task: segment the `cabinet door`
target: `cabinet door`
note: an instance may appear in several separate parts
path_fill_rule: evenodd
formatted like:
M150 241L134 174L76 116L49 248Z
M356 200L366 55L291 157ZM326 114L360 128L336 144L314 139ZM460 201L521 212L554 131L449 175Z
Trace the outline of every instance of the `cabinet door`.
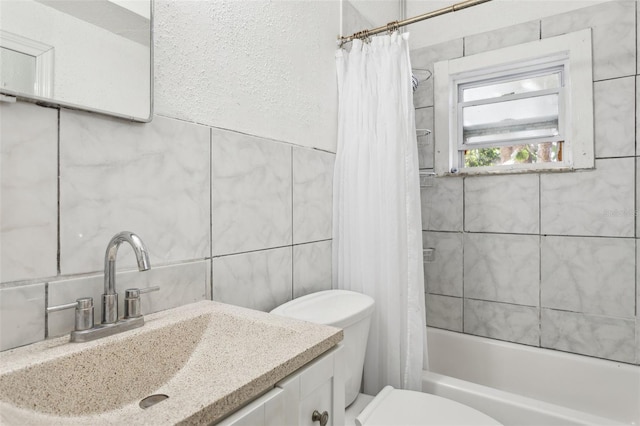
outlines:
M282 390L278 388L274 388L264 395L248 404L217 424L219 426L269 426L281 424L277 422L282 419L283 413L282 402L283 404Z
M327 426L343 426L341 425L334 424L333 391L333 378L330 378L300 401L299 410L299 415L298 424L301 426L319 426L321 422L313 420L313 414L316 410L321 416L325 411L328 415L328 419Z

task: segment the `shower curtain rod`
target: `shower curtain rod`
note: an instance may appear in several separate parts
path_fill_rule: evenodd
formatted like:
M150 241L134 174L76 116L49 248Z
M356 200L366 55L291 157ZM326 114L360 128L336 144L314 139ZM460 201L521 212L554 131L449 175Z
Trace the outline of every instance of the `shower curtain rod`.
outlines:
M459 3L417 16L399 21L394 21L382 26L373 29L360 31L348 36L338 36L338 41L341 46L356 39L365 39L372 35L387 31L392 32L397 30L398 28L438 16L464 9L487 2L492 0L468 0Z

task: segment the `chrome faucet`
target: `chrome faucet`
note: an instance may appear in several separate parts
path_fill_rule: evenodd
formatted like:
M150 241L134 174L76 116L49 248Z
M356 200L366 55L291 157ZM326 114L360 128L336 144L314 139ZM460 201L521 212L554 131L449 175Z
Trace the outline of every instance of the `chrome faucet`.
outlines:
M140 307L140 295L146 293L159 290L158 286L141 289L135 288L126 290L125 306L123 319L118 320L118 296L115 283L116 275L116 259L119 246L124 242L130 243L136 256L139 271L145 271L150 269L148 251L142 241L135 233L125 231L117 234L111 239L107 247L105 256L104 293L102 297L102 323L94 326L94 311L93 298L87 297L78 299L73 303L48 307L47 314L53 313L62 310L75 308L75 329L71 332L70 341L75 342L86 342L143 326L144 322Z
M116 259L119 246L125 242L129 243L133 248L137 262L139 271L145 271L150 269L149 257L146 247L142 241L135 233L124 231L115 235L110 241L107 247L105 255L104 290L102 297L102 324L112 324L118 321L118 297L115 284L116 276Z

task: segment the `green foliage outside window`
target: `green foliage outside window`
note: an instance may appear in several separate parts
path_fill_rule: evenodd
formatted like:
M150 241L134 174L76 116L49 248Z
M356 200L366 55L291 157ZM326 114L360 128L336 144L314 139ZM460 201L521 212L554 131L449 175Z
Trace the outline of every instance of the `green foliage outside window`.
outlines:
M545 163L561 161L562 151L562 142L546 142L546 143L484 148L468 150L464 152L465 167L469 168L474 167L494 166L507 164L538 163Z
M473 150L468 151L465 155L465 167L479 167L495 165L500 162L500 148L489 148Z

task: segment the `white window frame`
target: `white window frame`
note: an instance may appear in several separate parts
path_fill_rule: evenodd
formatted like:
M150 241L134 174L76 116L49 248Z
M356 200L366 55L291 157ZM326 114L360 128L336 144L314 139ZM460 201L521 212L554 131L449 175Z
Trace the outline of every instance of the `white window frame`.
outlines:
M556 171L593 168L595 164L594 148L591 29L586 29L577 32L464 57L436 63L434 67L435 156L434 171L439 176L446 175ZM460 86L475 81L486 81L491 78L502 79L510 75L517 75L528 72L534 73L553 67L562 67L563 87L560 91L559 108L559 119L563 134L563 162L550 163L514 164L495 166L465 168L460 151L470 146L463 144L462 126L457 123L461 112L458 100ZM503 145L514 145L518 142L508 141ZM532 143L537 142L532 140L519 143Z

